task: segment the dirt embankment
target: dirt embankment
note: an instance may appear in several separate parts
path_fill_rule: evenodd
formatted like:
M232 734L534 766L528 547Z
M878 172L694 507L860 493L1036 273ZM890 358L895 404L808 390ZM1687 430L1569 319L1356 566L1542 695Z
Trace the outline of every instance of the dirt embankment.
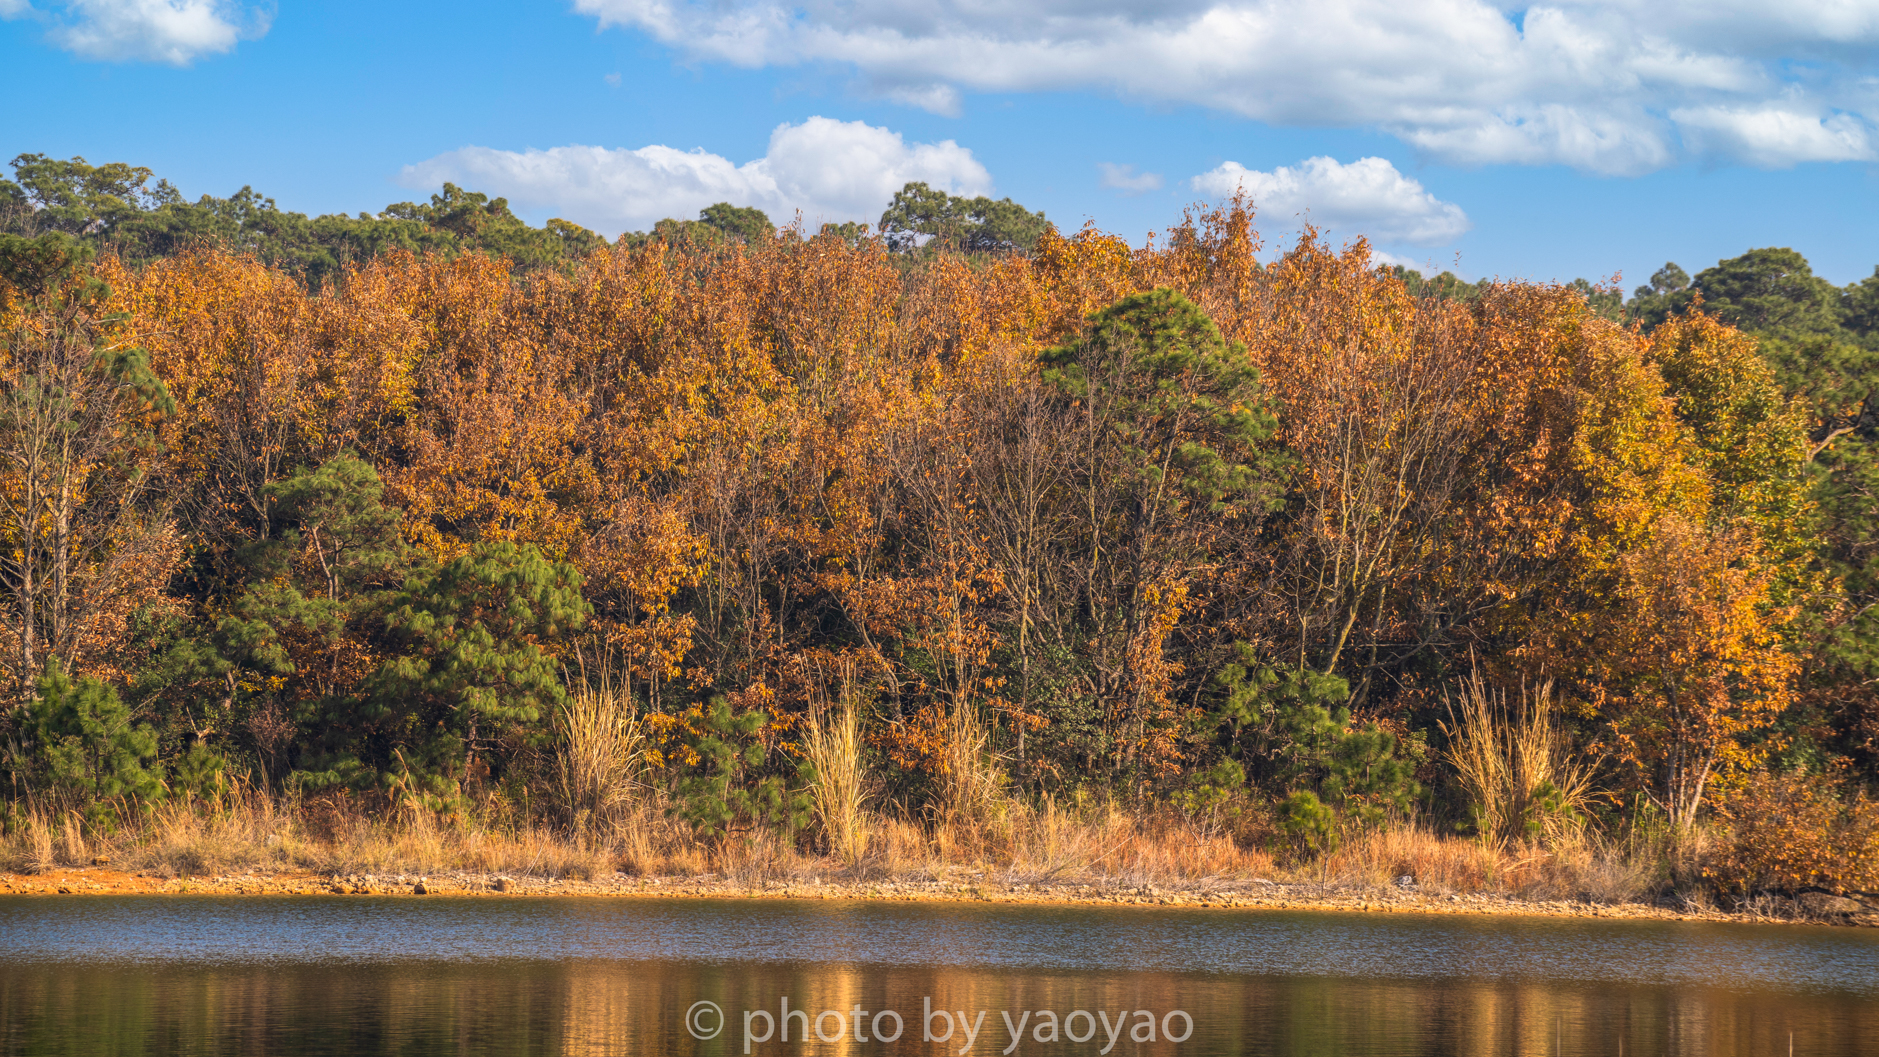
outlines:
M1206 883L1175 887L1082 881L1017 883L964 871L949 877L858 881L792 878L750 881L709 875L693 877L634 877L623 874L587 880L467 873L429 876L382 874L325 875L255 872L202 877L163 877L114 869L108 863L31 875L0 874L0 895L227 895L341 897L372 896L471 896L489 898L589 897L744 898L1156 906L1245 910L1295 910L1462 915L1492 915L1726 921L1789 921L1879 927L1879 905L1812 892L1794 900L1762 899L1751 911L1731 913L1708 907L1527 900L1503 896L1426 891L1411 883L1384 888L1249 881Z

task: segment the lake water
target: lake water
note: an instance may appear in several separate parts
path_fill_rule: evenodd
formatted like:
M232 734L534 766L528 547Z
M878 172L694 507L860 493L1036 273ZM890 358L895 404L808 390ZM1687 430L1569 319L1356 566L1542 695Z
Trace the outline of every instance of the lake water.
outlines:
M1879 931L1667 922L994 905L668 899L66 898L0 897L0 1054L45 1054L726 1055L1324 1055L1759 1055L1879 1055Z

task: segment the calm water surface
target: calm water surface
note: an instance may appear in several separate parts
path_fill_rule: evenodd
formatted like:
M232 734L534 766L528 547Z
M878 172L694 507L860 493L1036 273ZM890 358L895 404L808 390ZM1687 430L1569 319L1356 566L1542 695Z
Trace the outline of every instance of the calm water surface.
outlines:
M1421 1055L1767 1055L1798 1054L1879 1054L1879 934L1864 930L1687 923L789 901L130 897L58 899L0 898L0 1054L531 1054L730 1055L748 1053L779 1055Z

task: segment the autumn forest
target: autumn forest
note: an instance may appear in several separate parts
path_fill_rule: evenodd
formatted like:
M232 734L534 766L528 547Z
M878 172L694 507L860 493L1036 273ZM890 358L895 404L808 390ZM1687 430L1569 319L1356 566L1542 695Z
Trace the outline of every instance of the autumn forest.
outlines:
M1671 264L1629 296L1606 286L1429 278L1373 261L1366 243L1262 246L1252 202L1200 206L1143 245L1092 228L1064 232L1024 207L908 185L879 223L808 230L729 203L611 241L560 219L530 228L501 201L459 190L369 216L305 218L251 193L189 203L144 170L22 155L0 195L0 793L16 859L61 824L100 839L153 840L154 820L265 799L318 835L343 822L557 833L620 869L718 865L730 847L869 864L884 832L996 863L1040 817L1115 817L1158 839L1286 865L1314 862L1392 830L1564 862L1624 861L1636 889L1725 902L1767 892L1879 890L1879 418L1879 277L1838 289L1790 250L1754 250L1695 275Z

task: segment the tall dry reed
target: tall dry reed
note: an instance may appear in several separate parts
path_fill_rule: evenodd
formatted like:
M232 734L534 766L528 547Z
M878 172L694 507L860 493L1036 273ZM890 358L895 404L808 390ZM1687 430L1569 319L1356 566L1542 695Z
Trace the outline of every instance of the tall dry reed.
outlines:
M22 830L23 846L20 856L22 870L29 873L43 873L57 868L59 864L54 842L53 829L42 811L35 807L28 810Z
M1462 685L1459 694L1447 698L1450 722L1442 725L1451 740L1449 759L1477 812L1479 832L1490 842L1503 845L1533 837L1550 843L1577 835L1595 795L1592 783L1596 761L1576 751L1563 727L1557 723L1551 681L1522 689L1511 708L1505 693L1490 689L1477 669Z
M804 733L802 747L814 770L812 789L815 811L827 837L830 853L847 867L857 866L867 852L869 824L865 811L866 780L856 703L847 693L842 706L831 714L827 710L810 723Z
M945 769L942 785L942 821L959 832L951 835L954 839L967 838L966 843L981 846L988 837L995 836L986 827L1003 822L1008 805L1004 777L989 749L989 732L976 706L962 702L955 705L948 723L944 753Z
M604 674L577 686L565 704L556 711L555 722L557 736L556 779L559 797L577 831L600 823L616 821L632 803L634 790L640 787L640 771L645 757L646 743L639 716L628 694L610 675Z

